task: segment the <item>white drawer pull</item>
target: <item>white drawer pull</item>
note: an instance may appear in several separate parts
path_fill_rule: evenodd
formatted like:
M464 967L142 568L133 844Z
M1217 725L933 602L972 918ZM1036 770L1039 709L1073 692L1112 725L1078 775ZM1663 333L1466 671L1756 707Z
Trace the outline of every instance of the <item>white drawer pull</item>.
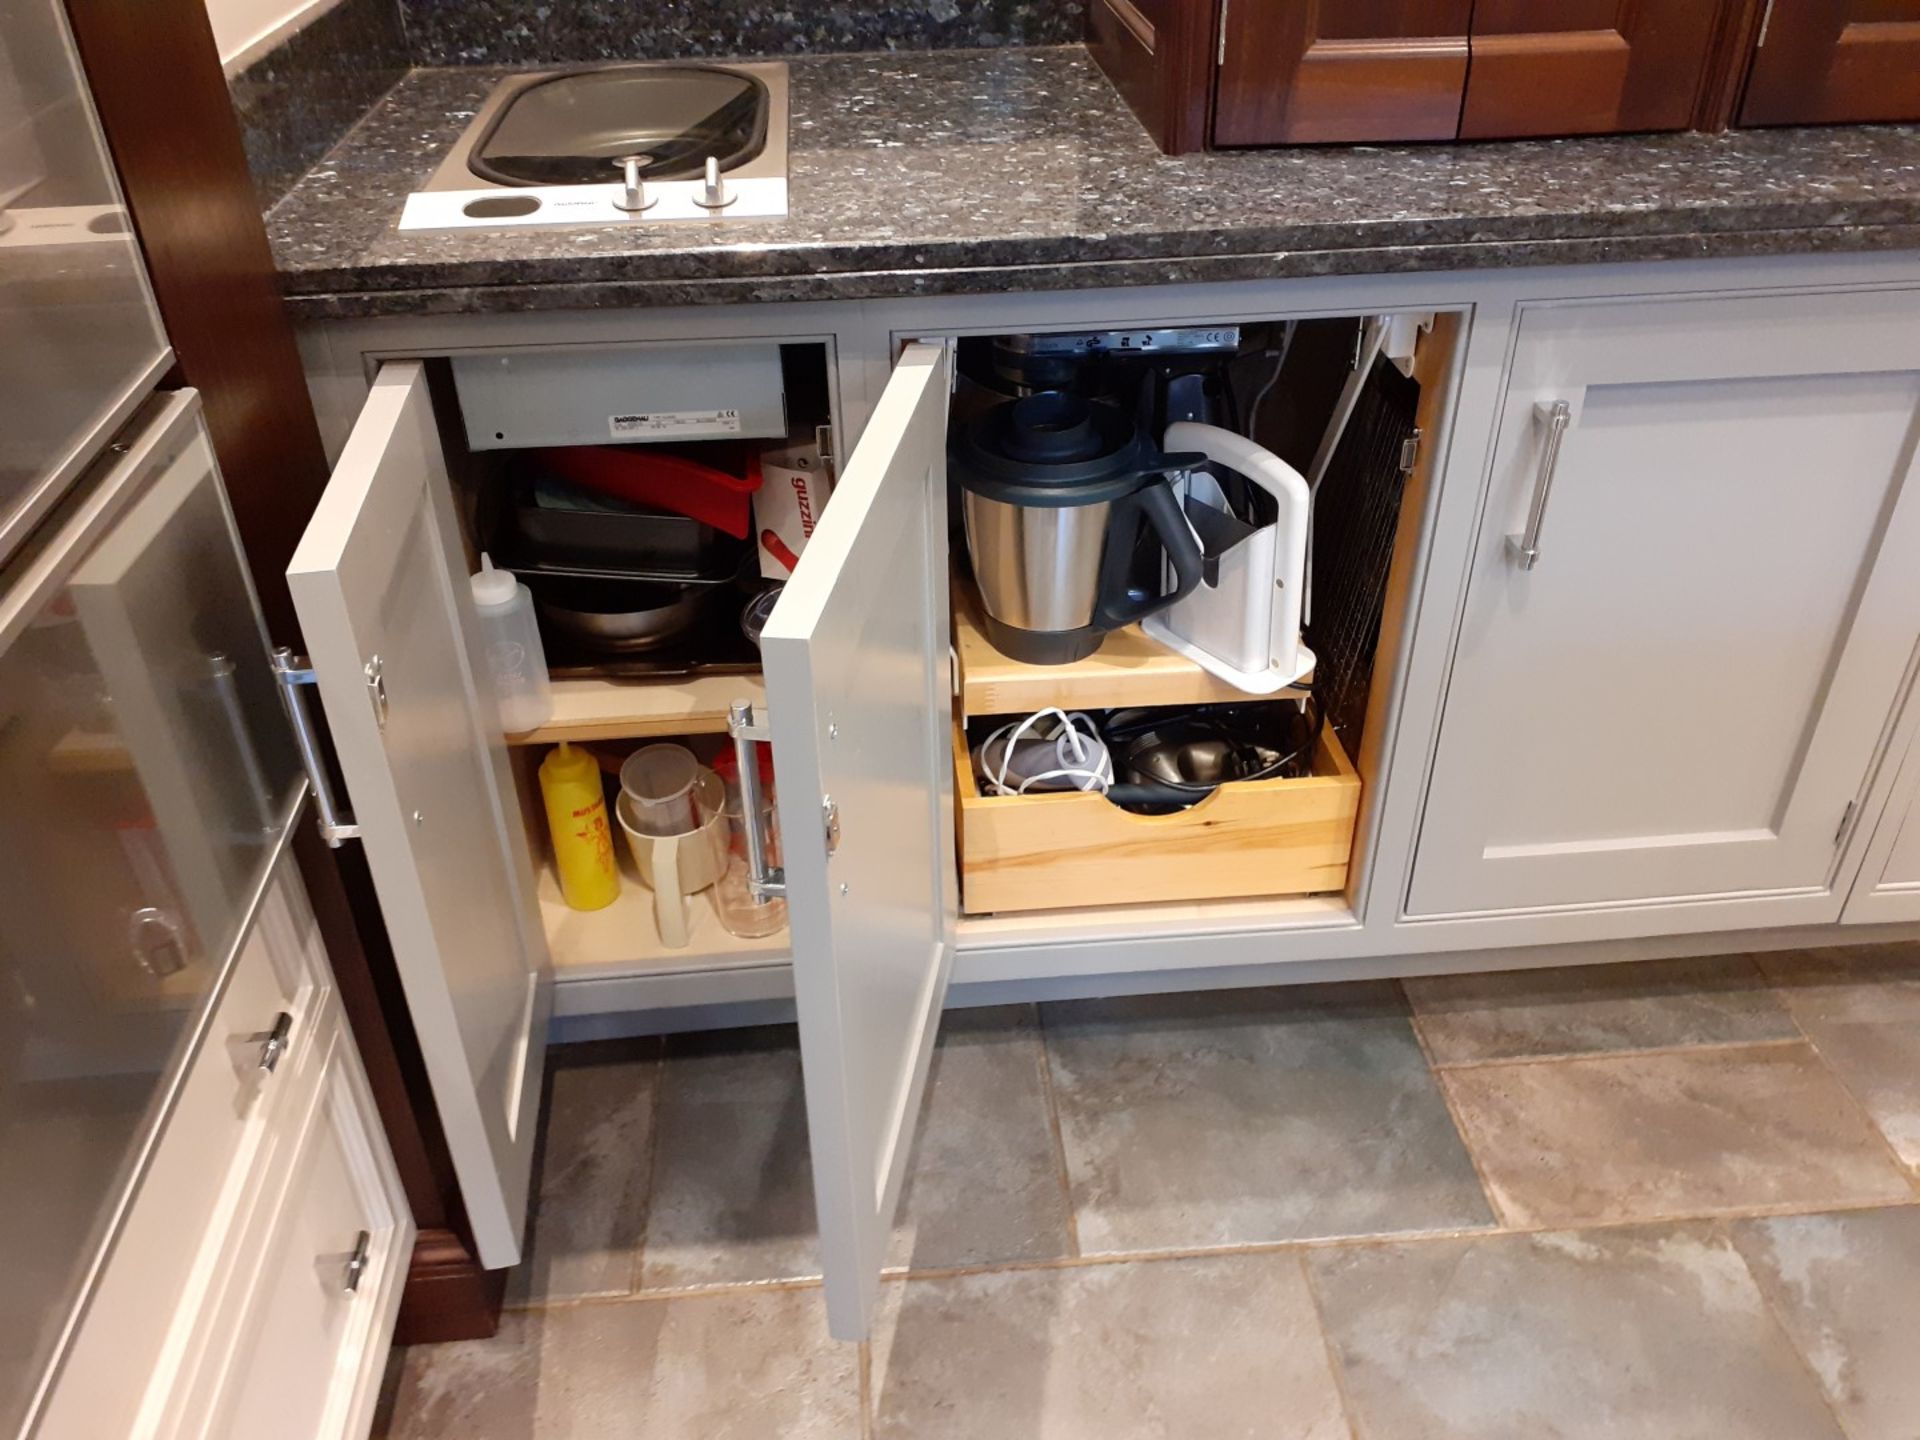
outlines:
M279 1013L273 1026L263 1042L257 1066L258 1072L264 1076L273 1074L288 1049L292 1023L292 1016L284 1011Z
M371 1236L369 1231L361 1230L358 1234L354 1249L345 1266L344 1288L347 1293L356 1293L369 1265Z

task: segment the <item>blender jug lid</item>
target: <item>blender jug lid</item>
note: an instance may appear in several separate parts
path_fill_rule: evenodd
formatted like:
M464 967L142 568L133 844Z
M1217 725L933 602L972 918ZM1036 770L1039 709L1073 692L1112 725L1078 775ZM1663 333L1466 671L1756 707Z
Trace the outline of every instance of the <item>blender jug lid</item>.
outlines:
M1142 433L1132 416L1117 405L1061 392L1048 391L1003 402L954 435L948 448L951 473L968 492L1010 504L1047 508L1064 508L1106 503L1125 497L1156 476L1203 463L1201 455L1166 456Z

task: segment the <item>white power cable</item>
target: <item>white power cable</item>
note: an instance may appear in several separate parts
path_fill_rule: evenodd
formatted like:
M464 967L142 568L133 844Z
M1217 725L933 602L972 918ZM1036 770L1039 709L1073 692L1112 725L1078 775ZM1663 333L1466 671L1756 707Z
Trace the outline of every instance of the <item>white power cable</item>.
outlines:
M1112 759L1089 717L1081 713L1069 714L1056 707L1048 707L993 731L981 745L981 755L990 793L1001 796L1023 795L1036 783L1055 780L1069 780L1078 791L1104 793L1113 783ZM1017 788L1009 784L1009 772L1017 744L1037 722L1050 718L1060 722L1057 732L1033 737L1053 743L1057 767L1020 778ZM1004 738L997 768L993 765L993 750Z

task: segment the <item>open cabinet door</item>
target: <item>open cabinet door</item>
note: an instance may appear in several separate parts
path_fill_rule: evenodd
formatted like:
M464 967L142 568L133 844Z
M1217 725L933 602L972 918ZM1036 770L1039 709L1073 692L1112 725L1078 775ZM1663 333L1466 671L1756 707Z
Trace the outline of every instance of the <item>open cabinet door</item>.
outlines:
M546 949L533 900L533 878L491 695L475 682L484 673L471 627L465 563L423 366L409 361L382 368L287 573L353 813L366 852L481 1261L489 1269L519 1261L541 1088L548 1004Z
M937 345L907 347L762 637L794 960L796 993L829 1325L840 1340L865 1337L948 982L957 906L953 863L945 459L950 353Z

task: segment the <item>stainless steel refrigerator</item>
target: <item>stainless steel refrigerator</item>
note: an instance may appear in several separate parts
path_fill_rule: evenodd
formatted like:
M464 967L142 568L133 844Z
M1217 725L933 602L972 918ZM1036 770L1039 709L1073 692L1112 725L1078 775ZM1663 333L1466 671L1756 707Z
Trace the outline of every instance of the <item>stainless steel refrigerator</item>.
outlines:
M194 392L160 388L172 358L58 0L0 0L0 898L0 1378L0 1435L27 1431L167 1111L182 1066L288 837L305 789L238 540Z

